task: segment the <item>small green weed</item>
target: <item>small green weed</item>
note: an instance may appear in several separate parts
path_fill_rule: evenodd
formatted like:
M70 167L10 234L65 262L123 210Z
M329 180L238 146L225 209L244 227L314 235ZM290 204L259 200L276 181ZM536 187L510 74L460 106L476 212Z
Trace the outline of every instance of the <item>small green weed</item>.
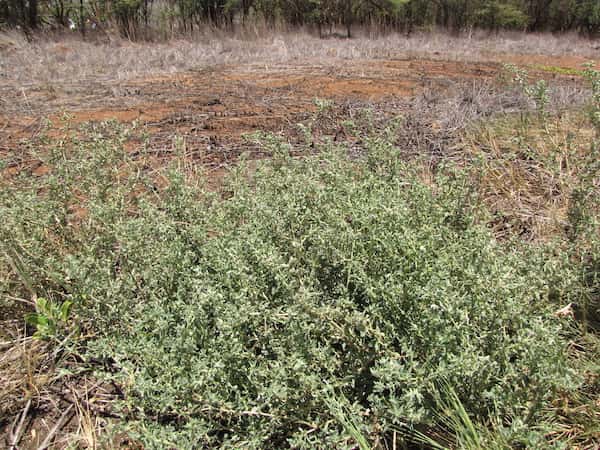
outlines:
M596 129L597 136L600 140L600 72L594 69L594 64L591 62L587 64L583 74L592 89L592 96L589 108L589 116Z
M572 68L558 66L536 65L532 65L532 69L549 73L561 75L580 76L584 76L584 71L580 69L576 69Z
M550 100L548 86L545 80L537 80L534 84L530 84L528 80L528 72L524 69L511 64L504 64L504 70L512 77L511 81L517 85L522 91L525 96L534 102L538 116L543 119L546 119L548 114L547 108Z
M35 327L36 331L33 335L34 338L47 340L50 339L56 339L60 336L61 329L67 326L69 316L73 303L68 300L59 305L40 297L36 299L35 304L36 312L27 314L24 318L28 324Z

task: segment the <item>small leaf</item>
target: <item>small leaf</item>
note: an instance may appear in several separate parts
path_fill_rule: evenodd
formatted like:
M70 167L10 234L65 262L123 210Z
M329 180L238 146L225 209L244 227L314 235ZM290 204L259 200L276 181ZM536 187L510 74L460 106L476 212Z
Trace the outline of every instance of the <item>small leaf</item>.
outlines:
M73 302L72 304L72 301L68 301L63 302L60 308L60 320L64 322L66 322L68 318Z
M42 315L41 317L38 313L29 313L25 315L25 319L26 323L32 326L36 326L36 327L40 324Z

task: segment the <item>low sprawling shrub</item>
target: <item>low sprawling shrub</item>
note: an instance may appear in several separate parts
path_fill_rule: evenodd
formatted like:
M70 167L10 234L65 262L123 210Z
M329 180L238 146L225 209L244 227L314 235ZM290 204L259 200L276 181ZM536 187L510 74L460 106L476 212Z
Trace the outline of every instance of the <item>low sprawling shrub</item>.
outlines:
M124 392L122 426L148 448L230 447L235 448L344 448L363 438L375 445L395 431L430 425L436 420L436 398L440 386L450 386L467 412L483 421L492 417L533 427L545 402L558 391L577 387L577 378L568 367L564 322L551 314L558 305L572 300L577 273L551 249L495 240L481 218L485 216L469 181L457 170L441 167L433 177L423 177L419 165L402 163L394 147L379 139L369 139L365 156L348 158L343 148L326 147L317 157L291 158L284 144L269 140L275 157L250 168L236 170L221 193L209 193L174 166L157 177L144 158L126 156L119 136L107 138L102 129L87 131L95 138L58 149L43 162L49 169L39 176L22 175L0 189L0 231L4 252L0 292L11 297L38 295L59 305L72 301L71 317L59 323L68 330L80 330L71 343L98 375L115 380ZM352 421L339 419L342 410Z

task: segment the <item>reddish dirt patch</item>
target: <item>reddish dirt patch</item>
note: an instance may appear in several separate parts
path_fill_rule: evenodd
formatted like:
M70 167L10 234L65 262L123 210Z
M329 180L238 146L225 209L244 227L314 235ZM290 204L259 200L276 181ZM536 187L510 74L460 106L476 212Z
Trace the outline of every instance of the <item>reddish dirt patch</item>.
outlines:
M450 62L405 60L352 61L345 65L327 66L316 64L264 66L250 65L231 67L219 67L203 71L134 80L124 83L89 83L85 85L49 86L30 86L12 94L13 98L5 100L9 110L5 116L0 116L0 144L10 149L20 139L34 136L43 117L49 117L52 124L48 135L58 138L64 113L68 113L70 125L76 125L84 122L114 119L121 122L139 121L150 128L151 133L191 134L209 139L238 139L242 134L260 129L278 131L302 119L314 109L313 102L314 98L328 98L340 102L378 102L386 99L410 96L425 85L432 84L443 86L463 79L493 77L498 68L493 65Z
M34 137L40 130L40 125L39 120L34 117L26 115L14 115L0 114L0 151L9 149L12 141L13 143L22 139L28 139Z
M367 60L337 61L331 65L307 61L297 64L221 66L194 72L132 80L123 83L92 81L76 84L28 86L8 91L8 98L3 99L4 111L0 118L0 155L9 158L14 166L24 162L21 155L25 141L44 135L52 140L60 139L83 123L113 120L123 123L136 122L145 128L148 136L145 145L162 154L173 148L175 136L183 138L187 148L214 169L229 160L229 155L248 149L242 135L259 130L292 133L296 124L307 120L316 109L314 102L315 98L331 99L338 105L351 103L360 106L394 104L395 100L413 96L425 89L432 90L439 96L455 83L475 80L495 79L501 72L500 64L406 59L402 60ZM507 56L507 60L521 64L534 64L571 67L579 67L583 59L575 57L554 58ZM133 153L143 142L139 136L134 136L125 146ZM68 47L59 50L68 53ZM45 118L51 119L48 126Z

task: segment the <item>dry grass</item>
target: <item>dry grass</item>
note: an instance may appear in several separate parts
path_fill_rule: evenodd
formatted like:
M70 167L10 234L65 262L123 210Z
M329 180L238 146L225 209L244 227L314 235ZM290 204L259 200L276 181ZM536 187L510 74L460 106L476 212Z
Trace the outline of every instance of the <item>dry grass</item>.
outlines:
M75 355L68 355L53 343L29 337L21 320L2 321L4 341L0 343L0 448L18 449L37 448L64 448L68 444L77 444L79 448L97 449L100 436L111 417L115 417L110 406L118 395L110 384L98 382L85 369Z
M481 193L495 216L492 221L496 235L500 237L519 235L526 240L550 240L558 237L567 238L572 230L572 215L579 206L577 202L584 202L589 215L600 216L600 181L595 162L598 156L591 143L594 138L594 130L582 113L566 112L546 120L533 117L521 118L516 113L479 124L467 137L465 146L460 148L469 161L477 161L472 179L478 180ZM579 190L585 197L577 197ZM581 184L587 179L586 186Z
M49 369L47 362L40 359L41 355L47 350L45 343L26 336L21 321L3 321L4 328L12 338L1 343L2 355L0 359L0 372L4 375L0 380L0 418L15 414L26 404L27 400L34 396L43 390L48 381L48 375L44 373Z
M359 33L358 39L319 39L305 32L269 33L250 29L244 30L233 36L210 30L189 39L172 40L164 43L135 43L109 35L84 42L77 34L56 37L38 36L30 44L22 35L14 33L0 33L0 78L25 86L35 83L90 80L125 80L144 75L171 73L204 68L208 66L254 62L269 64L311 60L336 67L345 60L425 58L466 61L500 61L513 59L514 55L570 56L568 63L573 64L573 57L592 59L600 57L600 43L571 34L565 35L509 33L490 34L480 32L470 36L454 36L439 32L405 36L397 33L384 36Z
M465 161L465 145L470 149L479 152L489 147L489 142L482 142L482 135L487 136L480 128L477 132L477 138L465 144L465 136L467 131L473 132L473 124L479 124L483 127L489 126L493 129L503 121L498 118L517 117L520 113L529 114L535 112L535 106L516 86L499 86L497 79L455 82L443 91L435 86L425 88L417 95L390 104L373 106L374 116L379 118L378 127L384 127L393 116L399 117L398 126L395 132L395 144L407 157L427 157L435 160L446 159ZM554 83L548 91L549 99L548 111L563 122L563 115L577 107L583 107L590 95L590 90L579 82ZM510 141L514 136L514 128L507 124L501 129L494 129L502 138ZM563 123L560 132L564 135L572 124ZM474 138L469 133L469 139Z

